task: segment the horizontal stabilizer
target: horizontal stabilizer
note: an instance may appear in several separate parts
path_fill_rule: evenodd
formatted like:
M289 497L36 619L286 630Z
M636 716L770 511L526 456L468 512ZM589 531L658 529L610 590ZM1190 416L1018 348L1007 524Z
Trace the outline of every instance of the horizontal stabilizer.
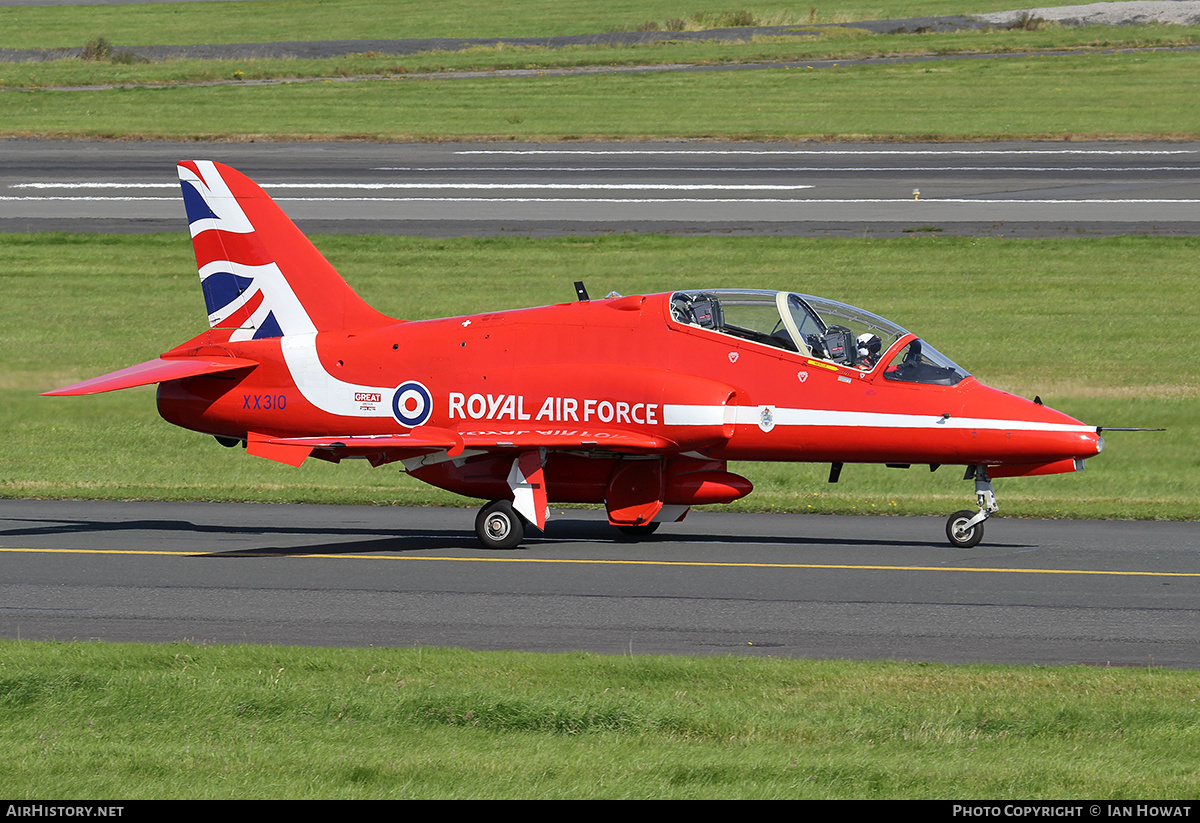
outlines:
M169 359L161 358L156 359L47 392L42 396L66 396L87 395L199 376L241 369L249 369L258 366L257 361L230 357L196 357Z

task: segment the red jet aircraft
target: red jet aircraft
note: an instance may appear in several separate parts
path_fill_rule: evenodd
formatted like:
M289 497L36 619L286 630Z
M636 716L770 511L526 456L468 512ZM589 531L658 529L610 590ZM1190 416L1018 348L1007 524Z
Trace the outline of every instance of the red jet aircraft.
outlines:
M168 421L265 458L299 467L310 456L334 462L359 457L377 466L399 461L413 477L445 489L489 501L475 519L478 538L486 548L512 548L523 539L527 523L543 530L550 502L605 504L610 522L627 534L648 535L664 521L679 521L693 505L731 502L751 493L751 481L727 470L727 460L829 462L834 483L844 463L963 465L974 482L979 510L953 513L945 529L951 544L967 548L980 542L984 521L998 509L991 478L1075 472L1105 445L1098 429L1034 402L984 386L926 342L887 319L839 302L786 291L707 289L589 299L580 283L576 302L436 320L400 321L379 313L363 302L259 185L229 167L209 161L188 161L178 170L211 329L148 362L46 393L80 395L158 383L158 412Z

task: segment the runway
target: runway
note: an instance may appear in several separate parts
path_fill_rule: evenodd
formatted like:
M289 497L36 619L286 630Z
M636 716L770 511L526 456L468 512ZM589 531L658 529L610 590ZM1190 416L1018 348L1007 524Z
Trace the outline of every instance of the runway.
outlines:
M1200 221L1200 144L1018 143L988 144L768 144L664 143L574 144L138 143L6 140L0 176L0 231L179 231L185 223L174 166L181 159L215 159L251 175L308 232L412 234L428 236L555 235L637 232L738 235L895 236L914 232L1019 237L1131 234L1195 235Z
M556 512L546 534L511 552L482 552L473 541L473 510L454 509L0 500L0 551L6 572L0 587L0 633L9 638L64 640L235 642L335 646L433 646L622 654L731 654L756 656L1176 667L1200 667L1199 524L992 519L985 544L965 552L944 545L941 518L803 516L697 512L642 543L622 542L595 511Z

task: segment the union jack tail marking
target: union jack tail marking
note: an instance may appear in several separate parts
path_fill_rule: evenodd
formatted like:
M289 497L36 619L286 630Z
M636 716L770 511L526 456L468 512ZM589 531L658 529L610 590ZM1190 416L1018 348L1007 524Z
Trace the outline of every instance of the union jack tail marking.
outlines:
M182 192L211 328L226 331L231 341L295 336L386 323L389 319L372 309L357 295L259 185L235 170L213 161L188 161L178 164Z

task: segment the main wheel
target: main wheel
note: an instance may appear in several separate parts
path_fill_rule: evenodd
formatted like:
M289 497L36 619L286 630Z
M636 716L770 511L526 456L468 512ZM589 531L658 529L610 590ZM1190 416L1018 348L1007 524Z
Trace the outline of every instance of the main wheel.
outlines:
M646 524L634 525L623 525L617 526L618 530L623 534L630 537L642 537L651 535L660 527L660 522L651 522Z
M960 548L970 548L975 546L981 541L984 531L984 525L982 521L967 529L962 528L978 513L970 510L962 510L951 515L946 524L946 535L953 546Z
M523 540L525 527L524 521L514 509L511 502L506 500L493 501L481 508L477 516L475 526L477 537L486 549L504 550L515 548Z

